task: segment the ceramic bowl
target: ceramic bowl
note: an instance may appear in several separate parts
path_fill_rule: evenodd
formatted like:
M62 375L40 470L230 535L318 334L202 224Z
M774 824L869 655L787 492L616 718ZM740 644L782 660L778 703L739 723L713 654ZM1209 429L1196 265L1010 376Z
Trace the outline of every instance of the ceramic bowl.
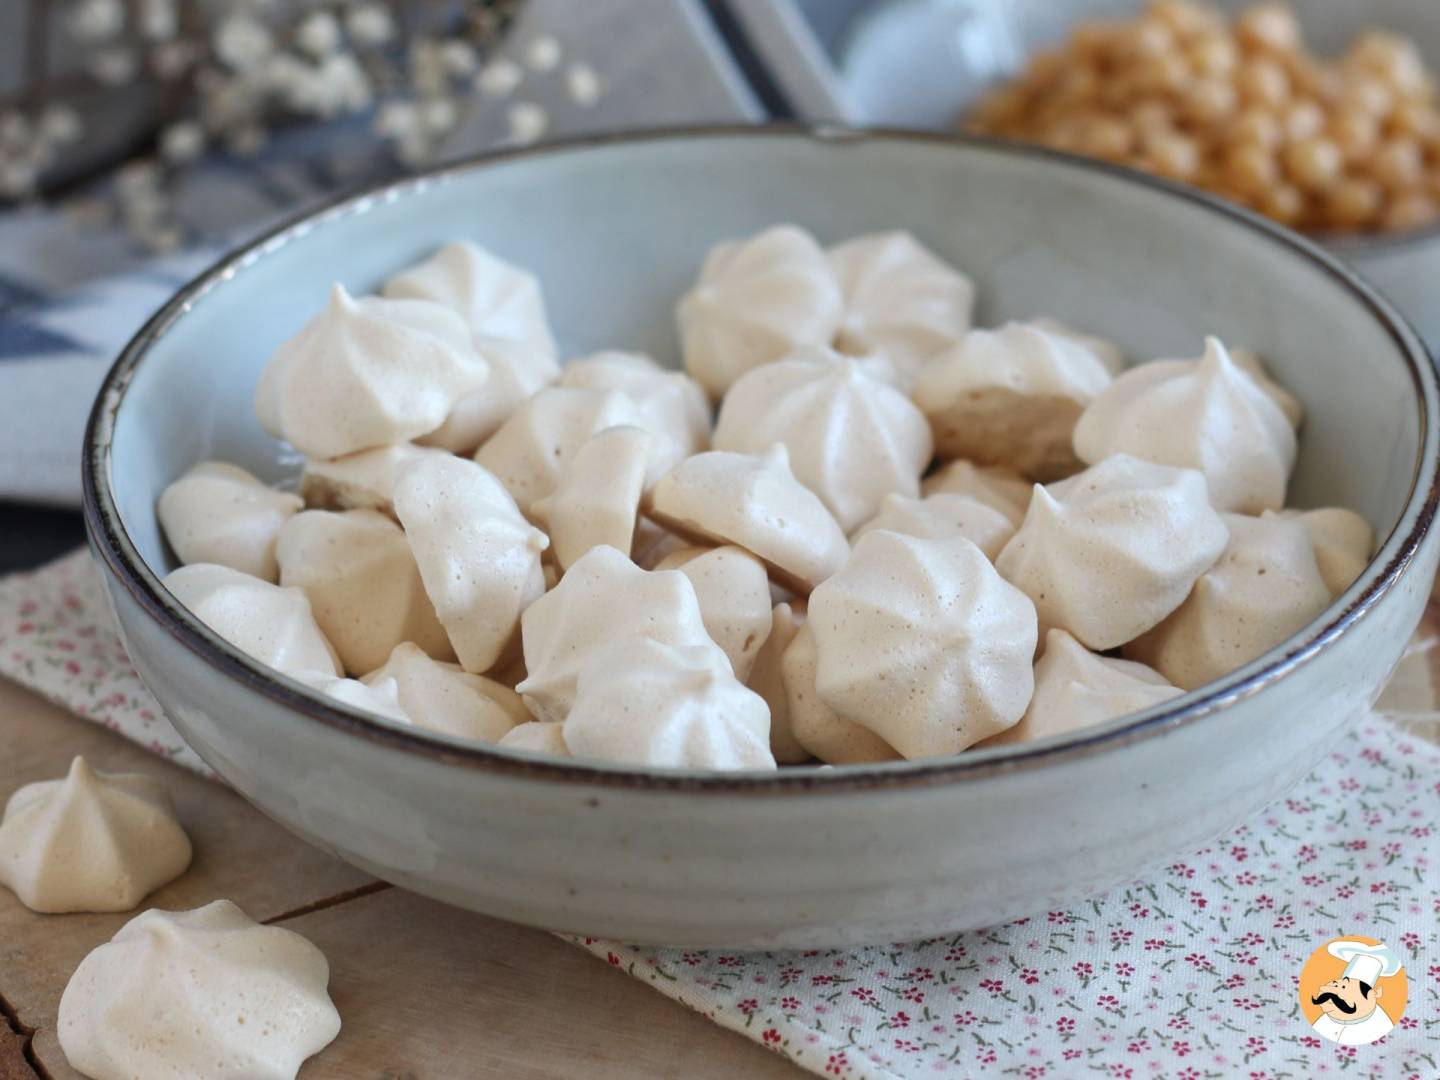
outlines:
M1414 333L1352 272L1292 235L1195 193L1041 150L910 134L741 128L608 137L480 158L334 203L228 257L183 290L135 337L105 381L90 423L84 462L87 523L132 660L178 730L211 766L256 806L323 849L393 882L480 912L548 928L644 942L737 948L819 947L902 940L995 923L1101 891L1203 843L1282 793L1328 751L1377 694L1420 617L1436 565L1437 380ZM676 361L671 311L710 244L780 221L797 221L829 242L871 229L908 228L979 281L982 323L1043 312L1115 337L1135 356L1195 355L1207 331L1258 349L1309 409L1292 499L1299 505L1346 504L1367 516L1383 542L1371 567L1318 621L1234 675L1150 711L1058 739L928 761L747 775L587 766L499 750L393 725L316 695L239 654L182 609L159 583L170 564L153 509L162 487L202 458L233 460L274 479L292 468L251 416L252 387L269 352L316 311L335 279L360 294L445 241L466 236L539 273L566 354L614 345Z

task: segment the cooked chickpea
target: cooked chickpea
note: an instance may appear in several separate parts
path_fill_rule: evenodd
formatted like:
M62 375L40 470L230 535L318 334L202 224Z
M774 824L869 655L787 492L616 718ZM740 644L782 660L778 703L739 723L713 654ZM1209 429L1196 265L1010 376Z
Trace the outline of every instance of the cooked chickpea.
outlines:
M1245 47L1256 51L1277 52L1293 51L1299 47L1301 34L1293 12L1284 4L1276 2L1264 2L1256 5L1241 14L1235 21L1235 32Z
M1221 175L1227 187L1251 197L1260 197L1278 181L1280 173L1279 163L1274 152L1271 148L1255 143L1240 143L1231 146L1226 154Z
M1153 0L1148 13L1150 17L1167 25L1177 37L1187 38L1204 34L1218 34L1224 32L1223 19L1211 8L1184 0Z
M1293 142L1308 139L1320 134L1326 126L1326 114L1316 102L1302 99L1292 102L1283 113L1281 117L1281 124L1286 139Z
M1165 22L1144 18L1128 28L1121 40L1123 50L1136 57L1151 59L1175 54L1178 49L1175 33Z
M1400 192L1420 186L1424 176L1425 167L1423 151L1419 142L1411 138L1400 137L1387 140L1374 155L1372 162L1373 175L1391 192Z
M1326 196L1323 209L1327 222L1332 226L1347 229L1365 228L1374 224L1385 203L1385 192L1374 180L1357 176L1341 177L1330 190Z
M1195 177L1201 165L1201 153L1196 141L1184 135L1175 133L1167 135L1159 135L1144 141L1144 160L1160 175L1179 180L1189 180Z
M1262 212L1283 224L1291 225L1298 224L1306 213L1306 200L1304 194L1297 188L1290 184L1278 183L1269 188L1258 204Z
M1399 102L1388 118L1388 125L1391 131L1398 135L1410 136L1423 140L1430 140L1440 138L1440 112L1433 103L1412 100Z
M1236 87L1242 99L1249 104L1266 108L1280 108L1288 102L1291 92L1290 79L1284 68L1277 62L1267 57L1258 57L1243 61L1236 75Z
M1383 81L1367 75L1359 75L1348 80L1343 92L1343 99L1346 104L1366 110L1379 117L1385 117L1391 112L1395 104L1395 97L1391 90Z
M1291 179L1302 188L1311 192L1322 192L1340 176L1343 165L1343 156L1338 146L1331 140L1321 137L1312 137L1291 143L1284 149L1284 159L1286 170Z
M1278 147L1283 140L1284 132L1280 119L1273 113L1261 109L1249 108L1241 111L1227 130L1228 137L1234 142L1253 143L1272 149Z
M1329 123L1329 133L1348 160L1354 161L1371 153L1378 144L1382 126L1373 114L1365 110L1350 108L1343 108L1333 113Z
M1138 64L1135 74L1137 84L1145 93L1174 94L1185 88L1192 78L1192 74L1183 56L1176 52L1172 51L1147 57Z
M1077 149L1082 153L1107 160L1120 161L1130 154L1137 141L1135 132L1121 121L1109 117L1097 116L1082 125L1079 135Z
M1239 61L1239 50L1229 37L1217 33L1196 40L1185 52L1192 69L1201 77L1228 79L1234 74Z
M1347 52L1342 61L1344 65L1361 69L1388 84L1391 89L1404 96L1421 93L1429 80L1420 54L1414 43L1401 35L1380 31L1367 31L1358 37Z
M1238 103L1238 97L1232 85L1228 82L1213 78L1197 81L1185 90L1179 100L1181 117L1193 125L1203 127L1212 127L1234 114Z
M1386 211L1381 226L1388 230L1405 230L1422 228L1440 222L1440 204L1426 194L1419 192L1413 192L1394 200Z

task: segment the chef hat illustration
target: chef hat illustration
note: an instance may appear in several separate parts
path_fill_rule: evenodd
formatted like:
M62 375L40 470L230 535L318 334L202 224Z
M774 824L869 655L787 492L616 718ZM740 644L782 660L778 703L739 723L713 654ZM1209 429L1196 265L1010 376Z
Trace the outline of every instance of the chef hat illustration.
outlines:
M1393 975L1400 971L1402 965L1399 957L1383 944L1371 946L1361 942L1340 940L1332 943L1327 947L1330 954L1346 962L1342 978L1352 978L1371 986L1375 985L1380 977Z

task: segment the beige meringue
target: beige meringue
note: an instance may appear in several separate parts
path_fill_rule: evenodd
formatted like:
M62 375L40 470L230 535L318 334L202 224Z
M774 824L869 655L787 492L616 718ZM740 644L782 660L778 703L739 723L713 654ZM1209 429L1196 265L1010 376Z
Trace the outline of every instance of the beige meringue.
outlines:
M649 495L648 515L665 528L704 544L741 546L761 559L780 583L802 595L838 570L850 553L844 532L820 499L793 476L784 445L777 444L759 456L712 450L687 459L662 477Z
M1046 635L1044 652L1034 669L1035 691L1026 713L1015 726L985 741L984 746L1003 745L1027 742L1097 725L1109 720L1149 708L1184 692L1145 664L1101 656L1091 652L1063 630L1051 629Z
M616 549L602 546L591 549L569 569L557 586L527 608L521 621L526 678L516 686L532 713L540 720L564 720L574 700L577 676L592 654L609 641L645 637L678 647L713 644L706 631L693 585L678 571L643 571Z
M1204 480L1197 471L1160 466L1122 454L1047 488L1036 486L1025 521L995 561L998 571L1034 601L1042 629L1062 628L1091 650L1102 651L1121 645L1158 624L1181 604L1197 579L1214 564L1226 544L1226 525L1208 502Z
M1118 345L1110 339L1080 331L1058 319L1046 316L1030 320L1031 326L1056 336L1067 339L1089 350L1100 360L1112 376L1120 374L1127 366L1125 355Z
M424 458L405 467L397 477L394 495L395 509L409 540L424 585L463 669L484 674L505 657L515 639L521 613L546 591L540 554L550 545L547 537L527 522L500 481L480 465L460 457Z
M297 671L288 673L290 677L323 695L356 709L370 712L390 720L409 725L411 721L399 704L398 687L394 679L388 678L371 682L333 676L323 672Z
M746 684L766 702L771 717L770 742L772 756L781 764L796 764L808 760L811 755L796 739L791 728L789 703L782 669L782 659L788 647L804 625L804 600L792 603L782 602L773 606L770 626L764 642L757 653ZM813 677L809 692L813 695Z
M744 240L720 244L707 254L697 284L677 304L676 315L686 370L717 400L741 374L753 367L779 359L800 346L829 344L839 326L844 304L840 287L824 250L809 233L793 225L774 226Z
M710 549L689 548L673 553L656 566L659 571L678 570L690 580L695 590L706 632L728 657L735 677L743 683L748 680L759 652L769 634L772 618L769 580L764 565L752 554L734 545Z
M171 799L161 783L145 775L94 772L82 756L75 756L65 779L26 784L11 795L0 818L0 884L10 889L28 909L44 913L125 911L134 908L145 896L184 873L192 858L191 842L177 820Z
M339 658L316 622L307 594L297 588L283 588L226 567L203 563L182 567L165 576L162 583L177 600L216 634L261 663L286 673L301 670L323 671L338 675L342 673Z
M642 425L655 439L652 455L656 463L652 473L658 475L686 457L709 448L712 420L710 404L705 391L696 381L683 372L665 369L643 354L609 350L567 362L560 380L560 386L579 389L618 391L631 398L639 408Z
M1248 373L1255 382L1279 407L1294 428L1298 429L1304 421L1304 406L1296 397L1272 378L1259 355L1252 350L1241 347L1229 348L1230 358L1235 365Z
M516 725L498 741L498 745L505 748L564 757L572 757L564 738L564 723L559 721L532 721Z
M1329 605L1332 594L1321 576L1308 529L1296 518L1273 516L1264 519L1226 513L1229 541L1216 563L1201 576L1182 605L1154 629L1126 645L1125 656L1149 664L1176 685L1188 690L1219 678L1253 660L1305 626Z
M781 676L785 689L790 737L804 752L832 765L903 760L900 754L872 730L841 716L821 699L816 690L817 659L815 637L807 622L797 632L781 656Z
M1082 460L1092 464L1119 452L1159 464L1199 470L1206 478L1211 503L1219 510L1258 514L1261 510L1282 508L1297 449L1295 432L1282 410L1249 374L1233 363L1222 343L1210 336L1201 361L1154 361L1129 370L1087 408L1074 430L1074 449Z
M495 680L467 672L457 665L436 661L415 644L406 642L396 646L383 666L365 676L362 681L368 686L377 687L387 683L394 687L398 706L407 722L415 726L481 742L497 742L514 727L531 719L518 694Z
M732 384L722 403L712 443L717 450L757 454L776 444L785 445L795 478L819 496L847 533L875 514L886 493L918 494L919 478L932 459L934 447L927 419L905 394L867 374L861 362L823 347L811 347L748 371Z
M829 258L843 294L843 315L835 338L839 350L856 355L881 354L911 379L929 356L958 342L970 328L975 296L974 282L924 246L907 231L891 231L861 235L829 249Z
M328 995L329 966L323 953L299 934L281 927L257 924L229 900L217 900L190 911L149 910L129 921L106 943L89 952L68 982L58 1006L57 1036L70 1066L94 1080L128 1080L135 1077L203 1077L207 1080L293 1080L303 1062L329 1044L340 1031L340 1018Z
M554 491L575 451L595 434L614 425L644 426L638 405L626 395L616 391L587 390L554 386L545 388L526 401L476 453L475 460L496 476L506 487L523 513L529 514L535 502Z
M1069 475L1080 468L1071 445L1072 432L1082 411L1111 383L1111 375L1097 355L1071 338L1050 333L1031 324L1011 322L995 330L971 330L959 344L929 359L916 376L913 398L933 427L937 452L943 458L963 457L980 464L1008 466L1034 480L1047 481Z
M977 545L992 562L1016 530L1016 526L1004 512L972 496L942 492L922 499L914 499L897 493L885 496L877 514L852 535L852 544L865 534L877 530L885 530L922 538L933 539L948 536L961 536Z
M564 741L574 756L645 766L734 770L773 769L777 766L769 750L769 712L764 700L736 679L723 653L712 644L678 648L650 638L616 639L592 653L579 674L574 703L564 722Z
M695 546L691 541L678 536L642 515L638 520L635 538L631 548L632 559L645 570L653 570L665 558L676 551Z
M303 506L300 496L268 487L243 468L219 462L205 462L195 466L165 488L158 501L157 514L165 536L182 564L209 563L226 566L274 583L278 570L275 555L275 539L282 525Z
M373 510L394 517L393 494L395 476L403 466L426 455L444 455L445 450L406 443L397 443L331 459L307 459L300 480L300 493L308 508L330 510Z
M477 334L471 339L475 352L488 366L490 377L482 387L457 401L442 424L434 430L416 437L416 443L466 455L472 454L505 423L529 397L559 379L560 367L552 356L538 353L530 346L502 338Z
M926 498L939 494L955 494L969 496L1001 512L1018 528L1028 508L1034 486L1011 469L997 466L978 466L964 459L958 459L947 464L926 478L921 484L921 495Z
M410 440L439 428L458 401L482 387L488 378L488 365L475 351L463 320L447 307L421 300L389 300L373 297L353 298L338 284L332 290L329 306L275 352L261 375L254 405L262 426L309 457L332 458L383 445Z
M634 540L652 438L644 428L622 425L599 430L576 449L553 491L532 504L531 517L546 530L551 540L553 553L563 571L593 547L607 545L629 555Z
M1305 511L1284 510L1280 516L1293 517L1305 526L1311 538L1319 571L1333 598L1338 597L1358 578L1370 561L1374 544L1374 536L1368 521L1346 508L1328 507ZM1272 516L1268 510L1261 518Z
M281 530L277 546L281 586L301 588L309 599L314 617L349 673L359 675L381 666L397 644L410 640L438 659L454 659L455 653L427 593L405 532L388 516L371 510L342 511L308 510L294 516Z
M1033 685L1032 665L1037 633L1035 607L1021 591L1002 579L981 551L965 538L922 539L878 530L859 539L845 567L811 593L807 628L813 632L817 656L816 688L822 701L847 719L871 729L906 758L954 754L1016 723L1026 711Z

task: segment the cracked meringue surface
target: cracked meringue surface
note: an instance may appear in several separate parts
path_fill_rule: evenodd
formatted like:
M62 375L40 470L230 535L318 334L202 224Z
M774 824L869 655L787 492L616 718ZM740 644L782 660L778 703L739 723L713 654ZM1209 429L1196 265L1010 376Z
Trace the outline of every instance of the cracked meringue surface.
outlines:
M873 731L907 759L954 754L1017 723L1026 710L1033 687L1032 663L1037 635L1035 608L1027 596L1001 577L979 548L961 537L922 539L878 530L860 538L843 570L816 588L810 597L807 626L814 636L817 657L816 688L821 700L842 716Z
M599 431L576 449L553 491L531 505L531 517L548 532L555 558L563 572L594 546L609 546L629 555L634 542L653 436L643 428L620 425Z
M1308 528L1297 518L1277 516L1259 518L1226 513L1223 518L1230 537L1217 562L1201 576L1182 605L1154 629L1124 646L1125 657L1147 663L1176 685L1189 690L1219 678L1253 660L1305 626L1328 606L1333 596L1321 574Z
M149 910L126 923L111 939L88 954L71 977L60 1000L57 1027L60 1044L71 1066L94 1080L128 1080L135 1077L205 1077L209 1080L293 1080L304 1061L334 1040L342 1022L328 994L329 965L323 953L299 934L284 928L257 924L232 902L222 899L190 911Z
M409 541L426 592L463 668L481 675L505 659L516 637L521 612L546 592L540 554L550 545L547 537L528 523L501 482L483 467L462 457L424 458L405 467L397 478L394 496L395 509Z
M807 621L796 633L782 655L780 667L785 693L791 739L807 754L832 765L902 760L901 755L873 730L843 717L822 700L816 689L817 658L815 636Z
M793 225L777 225L746 239L719 244L706 256L696 285L678 302L676 316L685 368L713 398L720 399L738 377L755 366L777 360L801 346L830 344L839 326L844 306L840 286L824 249L809 233Z
M304 506L300 496L271 488L240 467L220 462L205 462L195 466L165 488L157 502L157 514L167 540L182 564L209 563L226 566L274 583L277 578L276 539L281 527Z
M190 864L193 846L177 818L169 795L160 783L147 775L97 772L77 755L64 779L30 783L12 793L0 818L0 884L10 889L28 909L43 913L129 911L156 889L180 876Z
M520 698L513 690L490 678L468 672L456 664L436 660L415 644L406 641L395 647L384 664L360 680L366 685L394 695L402 719L415 726L481 742L499 742L513 728L532 719Z
M1211 503L1219 510L1251 514L1282 509L1297 450L1295 431L1281 406L1244 370L1234 363L1218 338L1209 337L1201 360L1154 361L1130 369L1093 401L1075 426L1074 447L1081 460L1093 464L1119 452L1167 466L1199 470L1206 479Z
M403 466L426 455L445 455L445 450L419 446L408 442L388 445L332 459L307 459L300 480L300 494L308 508L330 510L372 510L394 517L393 496L395 476Z
M739 547L726 546L712 549L689 548L670 554L655 567L658 571L677 570L689 579L695 591L706 632L725 654L737 679L744 683L749 679L758 655L769 635L772 619L772 605L769 580L764 565L753 555Z
M389 300L376 297L353 298L341 285L334 286L327 308L278 349L261 374L254 406L262 426L309 457L330 458L416 438L440 428L457 402L484 385L489 376L488 366L473 348L470 332L460 317L444 306L421 300Z
M1033 600L1042 629L1060 628L1096 652L1118 647L1157 625L1183 603L1198 578L1218 560L1229 535L1225 523L1209 503L1204 477L1195 470L1172 468L1118 454L1067 480L1044 487L1036 485L1024 523L995 560L998 571Z
M895 493L885 496L876 515L851 536L852 544L871 531L884 530L927 539L934 539L949 536L961 536L975 544L992 562L1017 529L1016 525L1006 513L972 496L940 492L919 500Z
M1112 377L1099 356L1073 338L1048 332L1029 323L1011 322L993 330L972 330L955 346L931 358L917 374L912 398L932 425L937 453L943 459L964 458L978 464L1007 466L1043 483L1070 475L1081 467L1071 444L1074 427L1083 410L1110 384Z
M731 770L775 769L776 763L769 749L770 714L764 699L737 680L723 652L712 643L677 647L647 637L613 640L592 653L579 674L574 702L564 722L563 738L572 755L620 763L662 767Z
M934 456L934 445L927 419L905 394L869 374L864 363L822 347L804 348L778 361L753 368L734 382L722 402L713 438L715 449L756 455L777 444L785 445L793 475L821 499L847 533L875 514L886 493L919 494L919 478Z

